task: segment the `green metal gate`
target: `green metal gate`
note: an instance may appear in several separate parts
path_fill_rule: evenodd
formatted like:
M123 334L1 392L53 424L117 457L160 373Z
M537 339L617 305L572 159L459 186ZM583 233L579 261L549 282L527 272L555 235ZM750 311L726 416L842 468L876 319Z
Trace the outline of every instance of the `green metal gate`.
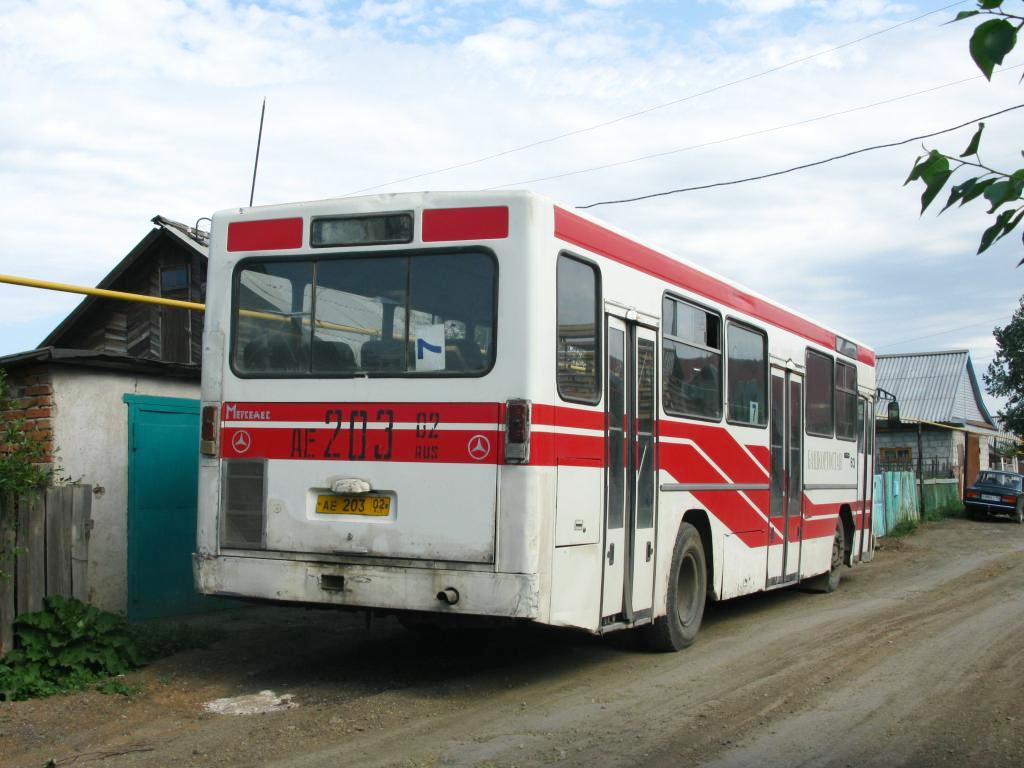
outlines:
M192 558L196 543L199 422L200 404L198 400L125 394L123 398L128 407L128 481L127 556L128 585L127 614L132 621L204 611L229 606L229 602L196 594L193 587Z

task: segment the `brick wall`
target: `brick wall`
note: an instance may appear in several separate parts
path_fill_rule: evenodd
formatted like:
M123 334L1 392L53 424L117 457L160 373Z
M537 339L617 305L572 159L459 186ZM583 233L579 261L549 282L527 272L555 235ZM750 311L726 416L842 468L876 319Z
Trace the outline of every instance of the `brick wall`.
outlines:
M964 461L964 433L960 431L933 427L926 425L921 434L920 452L925 478L960 477ZM883 455L883 449L900 448L909 450L910 462L904 469L917 473L918 468L919 448L916 428L909 425L905 428L893 431L879 430L876 435L876 460L880 469L890 470L899 468L894 463L886 461ZM886 451L886 455L893 455Z
M31 437L42 442L46 453L44 461L50 464L53 460L53 394L51 373L48 367L43 365L9 370L7 381L11 409L0 412L0 417L3 421L21 417L25 418L25 429ZM6 451L7 446L0 444L0 452Z

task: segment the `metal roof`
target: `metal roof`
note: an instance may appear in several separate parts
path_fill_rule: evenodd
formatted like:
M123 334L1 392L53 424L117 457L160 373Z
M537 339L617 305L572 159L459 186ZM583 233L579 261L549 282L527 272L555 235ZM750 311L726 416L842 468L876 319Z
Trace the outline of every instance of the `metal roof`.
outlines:
M57 348L49 346L0 357L0 369L11 370L23 366L48 363L97 369L108 369L136 373L144 373L190 379L200 379L200 368L198 364L168 362L146 358L134 357L92 350Z
M970 424L996 426L984 403L968 349L934 352L886 355L878 355L876 366L876 386L895 395L899 403L901 419L966 425ZM878 416L885 416L887 405L886 400L877 400L876 411Z

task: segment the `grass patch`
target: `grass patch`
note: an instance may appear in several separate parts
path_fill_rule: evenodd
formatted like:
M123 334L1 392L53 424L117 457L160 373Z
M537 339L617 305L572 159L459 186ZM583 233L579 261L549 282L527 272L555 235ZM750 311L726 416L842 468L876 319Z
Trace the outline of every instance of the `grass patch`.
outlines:
M908 536L915 532L919 526L919 521L907 518L899 521L893 529L889 532L888 536L894 538L903 538Z
M961 505L949 505L938 509L926 509L924 515L924 522L937 522L945 519L966 517L966 509Z

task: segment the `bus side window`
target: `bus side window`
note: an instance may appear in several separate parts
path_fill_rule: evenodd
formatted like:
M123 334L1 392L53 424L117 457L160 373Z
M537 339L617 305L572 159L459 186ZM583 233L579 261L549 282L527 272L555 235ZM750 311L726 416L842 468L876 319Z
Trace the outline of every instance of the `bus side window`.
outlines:
M730 321L727 325L727 362L728 420L732 423L762 426L767 425L767 338L763 332Z
M664 408L673 415L719 420L722 414L722 382L721 319L717 314L666 295L663 301L662 340L663 363L662 367Z
M835 375L835 416L836 436L843 439L854 440L857 434L856 408L857 398L857 387L856 368L849 364L837 361Z
M560 397L564 400L596 405L601 399L600 380L599 309L600 305L600 287L597 267L561 253L558 258L556 287L557 297L556 317L557 327L557 387Z
M808 349L806 360L805 425L807 434L829 437L833 436L834 389L833 384L834 369L833 360L830 356Z

